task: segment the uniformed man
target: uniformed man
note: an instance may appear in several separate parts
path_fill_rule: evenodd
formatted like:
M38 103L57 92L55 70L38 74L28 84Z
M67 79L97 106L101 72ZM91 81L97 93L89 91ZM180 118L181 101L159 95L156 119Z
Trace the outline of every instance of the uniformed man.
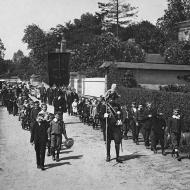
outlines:
M106 137L106 144L107 156L106 161L109 162L111 157L110 156L110 149L111 141L114 140L115 144L116 158L116 162L121 163L123 162L119 156L120 150L120 146L122 139L122 122L121 109L120 105L116 102L116 100L119 96L119 95L116 90L117 88L116 84L112 84L112 86L110 90L109 89L105 95L106 105L106 113L104 114L106 122L107 127L103 130L107 130L105 131Z

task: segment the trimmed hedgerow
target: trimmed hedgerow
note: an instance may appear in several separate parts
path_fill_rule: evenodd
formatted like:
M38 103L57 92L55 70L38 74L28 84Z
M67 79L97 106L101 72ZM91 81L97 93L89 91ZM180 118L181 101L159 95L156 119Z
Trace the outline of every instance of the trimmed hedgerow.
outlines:
M163 113L166 119L171 116L174 108L178 108L180 109L184 119L185 125L184 131L190 129L190 93L183 93L165 92L153 90L149 90L140 88L131 88L119 87L119 92L121 96L120 100L119 98L119 103L124 104L128 104L126 105L130 106L132 102L136 102L138 104L144 104L147 102L151 102L154 108Z

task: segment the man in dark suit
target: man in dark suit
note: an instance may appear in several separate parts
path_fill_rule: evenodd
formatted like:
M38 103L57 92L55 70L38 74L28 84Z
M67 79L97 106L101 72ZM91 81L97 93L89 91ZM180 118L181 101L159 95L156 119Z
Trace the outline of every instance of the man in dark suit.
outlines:
M50 87L47 89L47 93L48 103L50 105L52 105L53 99L53 91L52 87Z
M43 85L39 88L40 92L40 98L42 103L46 103L46 98L47 94L46 89L44 86L44 84L41 84Z
M30 143L33 145L34 143L34 147L36 152L36 158L37 168L44 170L45 152L46 148L46 144L48 141L48 129L49 125L48 125L47 121L43 120L43 115L39 114L37 117L37 119L33 126L31 133Z
M66 101L64 96L63 98L63 94L62 91L58 91L58 97L55 98L53 103L54 107L54 113L61 112L62 116L66 111Z
M31 130L33 126L36 121L37 116L38 114L41 110L41 108L39 106L39 101L35 101L34 103L34 107L31 109L30 116L30 128Z

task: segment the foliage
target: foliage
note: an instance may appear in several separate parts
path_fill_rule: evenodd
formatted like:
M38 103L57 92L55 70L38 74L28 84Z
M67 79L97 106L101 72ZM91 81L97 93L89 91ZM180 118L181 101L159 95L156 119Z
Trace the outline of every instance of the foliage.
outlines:
M19 50L13 54L13 59L12 57L13 63L18 64L19 64L24 57L24 55L22 51L20 50Z
M84 44L75 50L75 54L72 56L71 69L73 71L81 71L86 72L87 75L92 77L93 76L100 76L101 73L99 67L102 65L103 61L125 61L138 62L142 62L144 59L144 53L140 47L137 44L133 43L122 42L111 33L103 33L103 34L99 36L95 36L89 44Z
M132 6L128 3L122 3L121 1L117 0L109 0L108 3L103 3L99 2L98 5L100 10L99 14L98 12L97 14L102 21L102 24L103 28L107 29L111 27L113 25L121 26L125 26L129 24L131 22L131 18L137 15L137 8ZM117 37L118 35L118 30L117 32Z
M163 113L166 119L172 115L172 111L175 107L180 109L185 121L186 127L187 128L188 127L189 129L190 117L190 111L189 106L190 108L190 103L189 98L190 100L190 95L189 93L185 94L181 93L165 92L152 90L148 90L139 88L140 89L131 88L119 87L119 92L121 96L120 100L118 101L122 104L126 104L130 108L132 102L137 102L135 103L144 105L147 102L152 102L154 108L159 111Z
M3 60L4 56L4 52L6 49L4 46L3 42L2 41L0 37L0 58L2 58Z
M189 0L168 0L168 6L167 10L165 10L164 16L163 16L157 20L157 26L163 31L165 35L167 40L170 41L176 40L177 36L177 31L176 24L179 22L184 21L188 19L190 19L190 4Z
M27 27L24 31L24 33L23 42L28 44L28 49L30 49L29 57L31 61L32 67L33 67L36 74L42 73L46 73L47 71L47 53L50 51L54 50L57 44L56 37L54 34L50 33L46 33L38 26L34 24L28 26Z
M125 28L121 29L120 37L122 41L126 41L130 39L135 39L135 42L141 46L147 53L160 53L161 49L164 44L165 41L163 32L157 27L149 22L150 21L143 21L141 22L136 24L132 24L128 26Z
M165 60L167 64L174 64L185 65L189 65L190 63L190 44L187 42L183 42L184 41L180 42L175 42L171 44L171 45L166 48L165 53L166 60Z
M160 86L160 90L162 91L171 92L176 92L189 93L190 91L190 86L188 85L182 85L184 86L180 85L168 85L166 86Z
M95 35L100 35L101 33L101 22L95 15L88 13L81 15L80 19L74 19L74 21L72 24L71 21L70 21L65 24L65 26L61 25L57 25L56 28L51 28L52 33L56 35L60 35L60 37L63 33L67 41L68 48L70 48L72 49L84 43L88 43L92 40ZM59 39L58 39L59 41L61 40Z
M128 88L133 88L137 87L137 82L134 75L132 71L127 71L124 75L123 84L122 85Z

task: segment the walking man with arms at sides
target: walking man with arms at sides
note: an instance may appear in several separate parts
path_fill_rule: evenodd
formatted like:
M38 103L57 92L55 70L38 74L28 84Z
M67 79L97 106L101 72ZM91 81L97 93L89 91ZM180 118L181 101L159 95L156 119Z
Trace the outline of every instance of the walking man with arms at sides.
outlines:
M46 144L48 140L48 133L47 133L49 125L48 125L47 121L43 120L43 115L40 115L40 113L37 117L36 122L35 122L31 131L31 135L30 142L33 146L34 143L34 147L36 152L36 158L37 168L44 170L45 154L46 148Z

